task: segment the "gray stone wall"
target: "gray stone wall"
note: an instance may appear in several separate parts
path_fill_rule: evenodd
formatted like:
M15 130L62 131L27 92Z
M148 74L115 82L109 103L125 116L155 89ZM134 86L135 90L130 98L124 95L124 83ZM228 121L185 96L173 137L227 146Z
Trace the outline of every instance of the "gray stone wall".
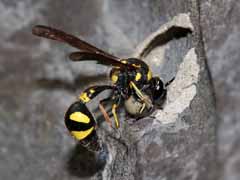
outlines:
M211 178L210 174L215 170L206 171L208 162L215 161L213 153L214 147L216 141L213 134L215 125L217 123L217 157L220 161L219 166L215 168L220 178L226 180L238 180L240 176L238 169L240 156L239 135L240 130L238 106L240 102L238 90L239 90L239 57L238 44L240 24L238 11L240 4L237 0L226 1L222 0L215 1L205 0L200 2L200 19L206 54L215 89L218 114L217 122L214 113L214 101L212 94L204 59L199 58L199 54L205 55L198 52L198 62L205 73L201 74L201 83L196 85L198 96L181 115L178 120L171 124L158 124L150 134L146 135L138 142L141 132L150 131L157 118L149 121L145 119L133 127L138 133L131 132L122 138L129 149L128 155L113 148L117 147L124 148L122 144L110 137L108 148L114 153L118 152L120 156L109 156L109 152L104 153L100 157L79 147L69 135L64 125L63 119L65 111L76 98L80 91L91 84L103 84L110 68L88 63L70 63L66 56L73 48L54 42L37 38L31 35L31 26L38 24L46 24L79 36L91 43L118 56L127 57L134 53L137 45L153 32L179 14L191 12L194 26L198 32L198 12L193 12L192 5L196 1L172 0L111 0L100 0L56 1L44 0L40 1L26 0L0 0L0 7L0 151L0 179L38 180L45 179L117 179L112 173L120 173L120 177L130 172L130 179L196 179ZM155 72L161 74L162 78L166 81L176 74L180 67L192 67L188 65L180 65L190 49L198 45L196 40L201 40L200 34L194 34L197 39L193 40L191 35L180 39L171 41L156 53L164 52L165 66L158 68L151 63ZM129 160L130 154L133 161L129 161L129 167L124 167L117 161L109 166L109 158L116 157L122 162ZM100 135L108 138L104 133L108 128L103 125ZM128 124L123 122L123 132L129 129ZM152 138L154 142L149 143L142 144ZM145 60L154 56L155 50ZM167 117L158 112L157 117ZM208 87L206 92L198 88ZM156 136L156 129L160 130L160 134ZM186 69L182 68L181 73L185 74ZM199 115L199 111L208 113ZM194 84L199 82L193 78ZM178 158L177 153L183 155ZM190 71L187 77L192 76ZM182 168L178 167L188 164ZM132 164L136 166L130 168Z

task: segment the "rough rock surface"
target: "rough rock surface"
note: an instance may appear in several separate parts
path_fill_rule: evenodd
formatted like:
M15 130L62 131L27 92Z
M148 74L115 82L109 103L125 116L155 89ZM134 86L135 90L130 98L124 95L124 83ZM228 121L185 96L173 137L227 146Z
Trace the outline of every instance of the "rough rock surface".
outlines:
M83 88L93 83L101 84L106 78L108 68L91 64L74 64L67 61L66 55L71 49L60 44L36 38L31 35L31 26L37 24L47 24L67 31L80 36L92 43L119 56L128 56L133 53L136 46L151 33L180 13L188 13L193 9L191 17L196 28L198 20L198 7L191 8L193 2L195 6L196 1L176 0L160 0L150 1L128 0L82 0L71 2L64 0L60 2L47 0L38 1L28 0L1 0L0 5L0 87L0 178L8 180L17 179L21 180L40 179L101 179L108 176L112 172L117 172L121 175L130 170L124 168L131 168L135 173L132 177L151 179L159 175L158 179L175 179L178 174L181 178L192 179L210 174L198 174L205 171L208 164L208 160L215 157L210 155L203 159L199 154L203 155L214 148L206 146L205 142L214 142L214 139L208 139L214 129L210 129L212 121L196 116L194 122L188 115L195 109L198 113L205 102L211 102L211 90L206 92L205 87L211 87L208 80L208 74L205 70L204 58L198 55L205 54L195 49L200 73L194 72L188 82L193 81L199 84L189 86L185 90L193 96L179 96L175 103L190 103L190 107L183 111L177 121L161 118L168 113L180 112L184 106L171 112L171 104L176 96L169 96L164 112L156 112L157 119L145 119L131 126L133 137L126 134L122 140L140 138L133 146L140 147L148 134L141 136L141 130L151 131L150 126L154 124L154 128L161 128L159 142L153 134L153 145L149 142L149 148L137 151L133 148L127 149L132 159L142 156L138 161L129 161L129 165L136 163L136 166L122 167L106 164L113 161L114 154L107 156L108 152L96 156L78 146L68 134L63 122L63 117L66 110ZM223 180L239 180L239 125L238 121L239 117L238 107L240 103L239 96L238 60L239 54L239 17L238 8L239 4L237 0L226 1L222 0L217 1L203 0L201 4L201 22L206 51L216 90L218 110L222 121L218 121L218 146L220 161L223 169L216 169ZM178 73L176 81L170 86L169 93L174 92L174 86L181 82L180 74L184 73L184 67L191 66L186 55L194 55L192 48L202 46L189 36L170 41L159 48L155 47L145 58L150 63L156 74L160 71L161 77L166 81ZM133 144L119 143L119 139L114 141L110 136L105 136L117 144L108 149L120 146L125 147ZM213 110L206 103L204 111L210 114ZM180 157L176 152L175 147L179 148L177 152L183 150L186 154ZM112 130L103 127L100 135ZM118 153L124 156L125 150L119 149ZM188 139L189 135L195 132L195 138ZM160 166L156 166L157 157L161 160ZM195 38L200 39L197 27ZM148 162L154 169L147 169ZM129 125L122 122L123 128ZM198 125L202 128L197 133ZM181 101L185 97L189 101ZM160 64L162 58L164 66ZM186 74L191 75L192 70ZM203 162L207 165L200 166ZM189 166L179 166L185 164Z
M240 120L240 113L239 109L240 103L240 80L239 76L240 68L240 60L239 62L240 54L240 22L239 20L240 16L239 11L240 5L239 1L235 0L226 1L222 0L214 1L204 0L201 4L201 21L206 52L208 58L209 66L211 71L216 93L218 114L220 118L218 132L218 150L219 158L223 168L219 173L221 172L220 177L225 180L236 180L240 179Z

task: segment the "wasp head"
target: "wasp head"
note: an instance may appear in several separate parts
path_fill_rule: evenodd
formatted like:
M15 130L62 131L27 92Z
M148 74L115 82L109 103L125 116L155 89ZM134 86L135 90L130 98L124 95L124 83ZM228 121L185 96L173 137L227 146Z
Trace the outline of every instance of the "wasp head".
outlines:
M161 108L166 98L167 92L166 86L165 85L162 80L158 77L154 77L151 79L150 86L152 97L153 103L157 108Z

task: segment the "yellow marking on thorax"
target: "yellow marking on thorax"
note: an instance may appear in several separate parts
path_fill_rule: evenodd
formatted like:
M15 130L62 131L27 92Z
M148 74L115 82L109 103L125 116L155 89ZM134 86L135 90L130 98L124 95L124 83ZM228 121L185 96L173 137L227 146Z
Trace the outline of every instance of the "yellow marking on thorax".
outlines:
M86 124L90 122L90 121L89 117L81 112L75 112L70 115L70 119L77 122L86 123Z
M82 93L81 93L79 97L81 101L84 101L82 102L86 103L90 101L90 98L88 97L86 92Z
M90 134L91 134L91 133L94 129L94 127L91 127L90 129L83 131L71 131L71 135L77 139L77 140L81 140L85 138Z
M122 63L127 64L127 61L125 60L121 60Z
M89 90L91 94L92 94L96 91L93 89L91 89Z
M118 66L114 66L115 69L120 69L120 67Z
M133 64L131 65L137 68L141 68L141 65L139 64Z
M150 69L147 74L147 79L148 81L152 79L152 73Z
M141 73L138 72L135 77L135 80L138 81L140 80L142 76Z
M117 82L118 78L119 77L115 74L114 73L111 77L112 82L115 83Z

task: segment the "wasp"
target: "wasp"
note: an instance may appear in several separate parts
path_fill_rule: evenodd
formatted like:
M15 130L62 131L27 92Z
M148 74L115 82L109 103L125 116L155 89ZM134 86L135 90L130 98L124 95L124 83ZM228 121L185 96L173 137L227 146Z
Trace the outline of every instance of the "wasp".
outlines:
M72 35L60 30L46 26L38 25L32 28L32 33L37 36L61 42L69 45L80 50L78 51L70 53L69 57L73 62L86 61L95 61L100 64L112 67L109 76L111 80L111 85L92 86L84 90L79 96L78 100L71 105L65 114L65 124L71 135L77 139L81 145L92 151L96 152L101 150L101 144L96 132L97 124L92 114L86 105L94 98L102 92L109 89L111 92L110 96L104 99L99 102L99 108L105 119L111 127L113 127L109 116L104 107L105 102L111 102L111 110L115 124L115 128L119 128L119 119L117 113L120 105L123 104L128 114L136 119L148 116L156 109L160 109L161 108L167 93L167 87L172 80L164 84L160 77L156 76L153 77L152 72L148 65L143 60L135 58L130 58L122 59L114 56Z

